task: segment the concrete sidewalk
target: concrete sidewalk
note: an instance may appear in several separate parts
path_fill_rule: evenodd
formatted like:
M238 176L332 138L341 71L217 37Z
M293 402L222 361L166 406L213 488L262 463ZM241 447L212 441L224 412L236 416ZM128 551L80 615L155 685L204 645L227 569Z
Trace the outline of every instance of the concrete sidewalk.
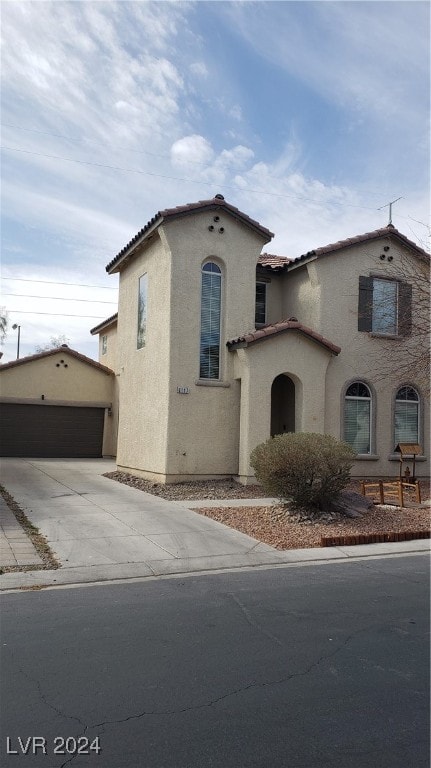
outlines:
M0 567L36 566L42 564L42 559L37 552L33 544L11 510L9 508L5 500L0 495Z
M103 477L103 473L115 468L114 462L105 460L4 459L2 463L2 483L33 523L45 537L62 567L56 570L40 570L3 574L0 579L0 590L136 578L237 568L306 563L425 551L429 551L429 540L394 543L281 551L193 511L190 506L209 506L208 499L201 502L176 502L168 501ZM231 506L237 502L241 505L255 506L256 500L225 500ZM259 504L273 501L259 498ZM32 544L16 522L21 534Z

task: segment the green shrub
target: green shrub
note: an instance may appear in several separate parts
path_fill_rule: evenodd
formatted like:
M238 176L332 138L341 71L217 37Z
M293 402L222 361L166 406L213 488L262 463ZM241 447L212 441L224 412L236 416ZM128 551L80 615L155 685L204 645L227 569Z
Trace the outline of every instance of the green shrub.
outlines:
M336 439L329 435L310 433L285 433L274 437L256 447L251 454L250 462L255 471L256 477L268 494L276 497L282 501L292 503L295 509L311 511L325 510L329 503L334 500L349 481L352 462L355 453L349 445Z

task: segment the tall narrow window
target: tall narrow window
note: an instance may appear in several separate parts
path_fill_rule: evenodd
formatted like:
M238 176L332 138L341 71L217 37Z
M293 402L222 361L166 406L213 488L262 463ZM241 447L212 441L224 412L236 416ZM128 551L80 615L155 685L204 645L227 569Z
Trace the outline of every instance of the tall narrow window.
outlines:
M146 340L147 314L147 301L148 283L147 274L145 274L139 278L138 310L137 337L137 348L139 349L145 346Z
M419 443L419 396L415 389L408 386L404 386L397 391L395 402L395 430L394 434L395 446L399 443Z
M355 382L349 386L346 392L344 406L344 440L351 445L357 454L371 454L371 396L369 388L361 382Z
M266 323L266 283L261 283L257 282L256 285L255 313L255 325L262 325Z
M202 266L201 307L200 359L200 379L218 379L220 374L220 334L221 312L221 270L215 263L207 262Z
M107 335L103 335L102 338L101 350L101 354L104 355L107 353Z

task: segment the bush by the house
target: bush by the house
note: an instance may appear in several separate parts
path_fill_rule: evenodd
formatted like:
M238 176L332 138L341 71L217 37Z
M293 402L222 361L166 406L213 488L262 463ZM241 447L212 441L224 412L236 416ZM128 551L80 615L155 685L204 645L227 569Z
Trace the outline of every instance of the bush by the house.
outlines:
M350 446L337 440L333 436L311 433L288 433L278 435L259 445L252 452L250 462L255 471L257 480L261 483L266 493L292 505L296 510L323 511L339 494L349 481L354 452Z

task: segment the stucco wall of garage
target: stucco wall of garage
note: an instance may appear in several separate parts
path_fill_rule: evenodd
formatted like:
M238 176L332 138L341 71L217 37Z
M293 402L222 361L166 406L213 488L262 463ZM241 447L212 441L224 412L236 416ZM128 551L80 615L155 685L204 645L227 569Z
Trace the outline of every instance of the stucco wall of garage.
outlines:
M0 371L0 397L3 402L30 403L44 402L47 407L51 404L76 405L98 405L105 406L103 449L103 455L115 455L116 433L115 419L110 415L108 407L112 404L114 397L115 375L96 367L72 355L65 349L59 349L58 353L42 358L24 361Z

